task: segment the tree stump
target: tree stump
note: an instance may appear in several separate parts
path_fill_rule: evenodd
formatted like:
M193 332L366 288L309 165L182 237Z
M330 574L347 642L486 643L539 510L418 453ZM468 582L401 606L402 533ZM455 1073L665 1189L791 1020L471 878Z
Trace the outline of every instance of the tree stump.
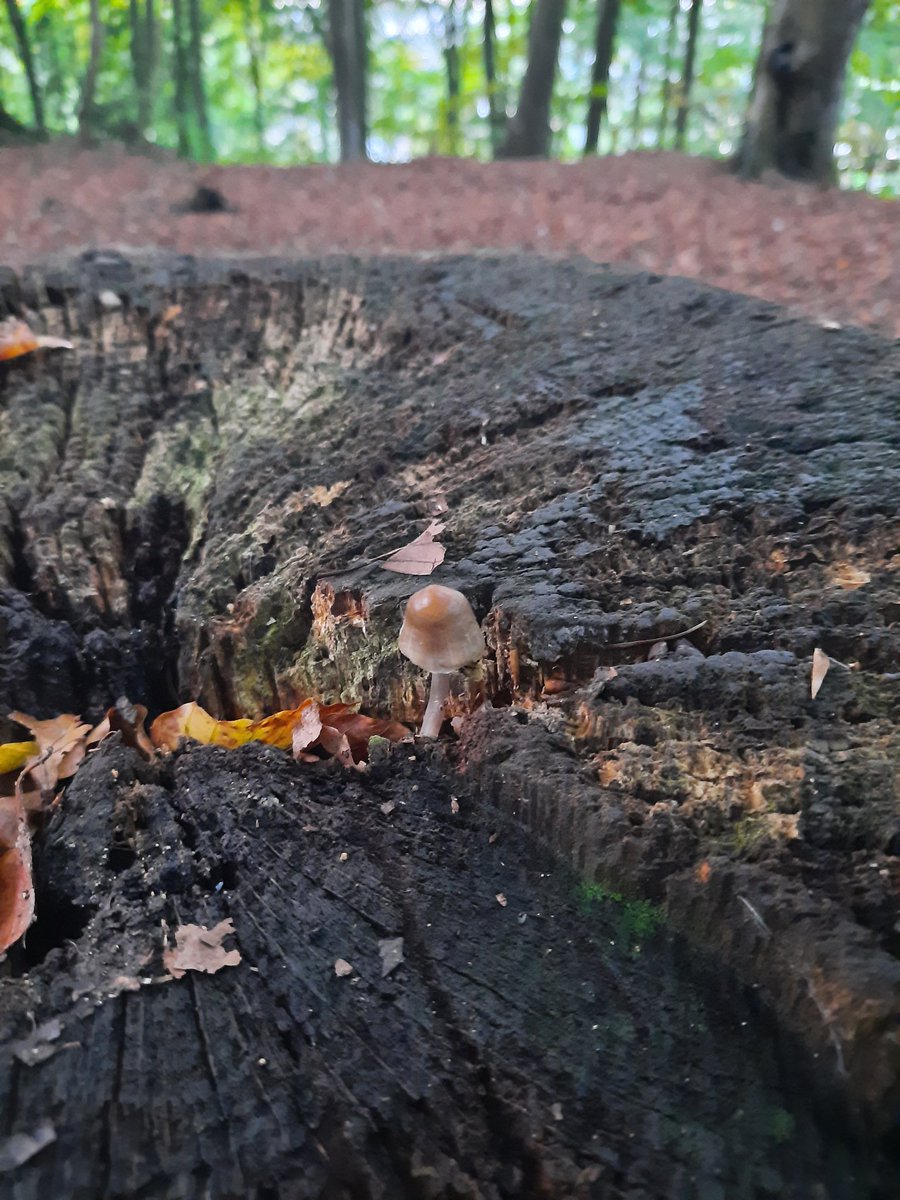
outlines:
M220 716L260 715L313 695L415 722L427 682L395 650L403 600L425 581L381 569L383 556L419 535L444 508L446 559L432 579L465 590L484 625L489 653L483 677L456 681L461 723L459 740L379 749L365 774L298 763L270 747L188 748L149 764L113 736L81 766L36 844L37 921L0 974L0 1168L12 1197L486 1197L889 1197L899 1184L889 1136L900 1114L900 866L896 511L900 490L896 348L862 331L817 327L769 305L688 282L522 258L205 262L96 253L0 281L5 307L76 343L76 351L0 365L0 711L96 716L123 694L158 711L194 697ZM161 957L177 926L229 919L242 962L214 974L167 975ZM809 695L813 648L834 660L817 697Z

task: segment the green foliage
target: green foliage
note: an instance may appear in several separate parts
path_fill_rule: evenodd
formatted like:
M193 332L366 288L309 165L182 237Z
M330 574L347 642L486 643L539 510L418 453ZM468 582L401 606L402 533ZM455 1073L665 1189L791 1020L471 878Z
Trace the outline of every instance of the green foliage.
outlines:
M288 163L336 160L339 152L327 35L327 0L200 0L203 19L202 71L215 155L220 161ZM368 4L370 153L376 160L399 161L434 152L489 158L491 147L483 50L484 0L441 0L380 0ZM666 54L673 0L623 0L600 148L605 153L670 146L687 28L685 6L677 6L669 66L668 119L664 121ZM837 154L843 183L893 195L900 191L900 2L874 0L851 60ZM688 151L728 157L737 149L765 15L766 0L705 0L688 128ZM132 11L144 12L147 0L99 0L106 36L97 86L94 134L175 148L180 144L176 104L173 0L155 0L154 66L145 128L138 129L141 112L132 51ZM31 44L50 134L77 133L79 98L90 46L89 0L18 0ZM569 0L553 104L554 153L563 160L581 157L599 0ZM530 0L494 0L496 80L492 96L502 111L514 103L526 62ZM32 114L27 82L4 5L0 5L0 101L10 114L27 125ZM204 140L190 96L181 124L188 154L204 155ZM449 102L446 48L451 37L458 58L459 97Z

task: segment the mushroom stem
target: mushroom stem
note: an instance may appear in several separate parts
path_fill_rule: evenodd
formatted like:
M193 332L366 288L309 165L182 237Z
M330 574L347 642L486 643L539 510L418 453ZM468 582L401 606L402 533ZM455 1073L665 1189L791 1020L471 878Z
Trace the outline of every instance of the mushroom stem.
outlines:
M443 706L450 693L450 674L443 672L434 672L432 675L430 692L420 732L421 736L435 738L439 736L443 720Z

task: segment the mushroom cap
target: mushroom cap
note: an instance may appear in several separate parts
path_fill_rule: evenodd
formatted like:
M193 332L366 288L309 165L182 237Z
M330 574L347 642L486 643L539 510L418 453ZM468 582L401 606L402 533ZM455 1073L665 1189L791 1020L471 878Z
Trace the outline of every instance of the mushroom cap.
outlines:
M447 673L458 669L481 658L484 652L483 634L468 600L461 592L441 585L432 584L414 593L408 601L398 643L400 652L418 666L431 672Z

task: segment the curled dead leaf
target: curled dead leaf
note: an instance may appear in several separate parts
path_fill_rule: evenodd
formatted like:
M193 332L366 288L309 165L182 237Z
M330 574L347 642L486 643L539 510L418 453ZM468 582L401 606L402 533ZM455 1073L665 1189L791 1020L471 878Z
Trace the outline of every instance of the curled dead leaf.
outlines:
M16 317L10 317L0 322L0 361L6 361L23 356L43 348L73 349L72 343L60 338L35 334L25 322Z
M18 797L5 797L0 800L0 954L23 935L33 920L34 912L34 896L32 873L31 839L24 807Z
M831 665L831 659L818 647L814 649L811 676L811 698L815 699L819 692Z

